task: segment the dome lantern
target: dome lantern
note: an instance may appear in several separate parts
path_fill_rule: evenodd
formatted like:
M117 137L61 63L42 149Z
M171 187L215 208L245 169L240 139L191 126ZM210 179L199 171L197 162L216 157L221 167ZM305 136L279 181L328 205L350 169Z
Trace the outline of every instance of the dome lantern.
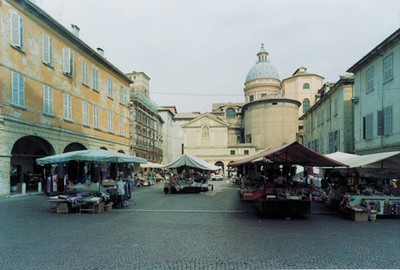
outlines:
M280 81L278 72L277 71L275 67L269 63L268 57L269 53L267 51L264 47L264 42L263 44L262 42L260 51L257 54L258 60L248 73L246 77L246 83L253 80L260 79L274 79Z

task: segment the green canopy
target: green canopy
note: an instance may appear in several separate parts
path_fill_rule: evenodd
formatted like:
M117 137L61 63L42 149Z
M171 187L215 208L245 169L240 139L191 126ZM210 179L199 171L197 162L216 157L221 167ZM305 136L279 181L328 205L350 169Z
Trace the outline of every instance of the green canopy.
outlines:
M72 160L79 161L102 162L125 163L136 163L143 164L147 163L147 160L142 158L137 157L121 153L109 151L101 149L97 149L93 150L83 150L71 152L55 155L45 157L37 159L36 161L38 165L52 164L59 163L67 162Z

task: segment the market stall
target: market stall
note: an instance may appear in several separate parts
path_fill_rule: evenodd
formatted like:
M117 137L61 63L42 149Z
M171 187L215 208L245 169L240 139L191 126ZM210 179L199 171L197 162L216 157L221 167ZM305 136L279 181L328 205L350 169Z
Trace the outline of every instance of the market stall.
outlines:
M132 176L133 168L132 164L142 164L147 162L147 160L121 153L113 152L100 149L94 150L86 150L70 152L36 159L37 164L44 166L44 173L48 186L63 187L59 189L54 188L48 201L58 213L67 213L73 211L81 213L83 211L98 213L108 209L112 206L117 208L126 207L133 194L134 186L134 182ZM56 186L50 181L57 181Z
M144 164L140 164L140 171L134 176L137 180L138 186L142 187L149 186L150 186L165 179L166 177L164 172L163 165L158 163L157 163L148 162Z
M310 191L306 183L295 181L296 169L296 165L300 165L305 167L320 166L328 166L333 167L346 165L326 157L307 148L296 142L272 149L268 148L244 159L233 162L228 165L231 168L237 167L238 172L241 176L240 187L239 185L238 192L242 200L254 201L261 213L266 214L303 215L310 213L311 209Z
M380 216L400 216L400 192L398 179L400 179L400 151L386 152L361 156L342 153L335 153L327 155L347 165L349 168L340 168L333 170L328 170L329 179L332 187L329 193L329 200L328 202L330 206L335 206L342 212L346 213L355 220L359 220L366 221L375 215Z
M210 173L222 169L197 157L190 155L185 154L176 160L164 166L164 168L167 168L173 171L173 175L169 177L169 179L164 185L164 193L196 193L208 191L214 187L207 182L210 177Z

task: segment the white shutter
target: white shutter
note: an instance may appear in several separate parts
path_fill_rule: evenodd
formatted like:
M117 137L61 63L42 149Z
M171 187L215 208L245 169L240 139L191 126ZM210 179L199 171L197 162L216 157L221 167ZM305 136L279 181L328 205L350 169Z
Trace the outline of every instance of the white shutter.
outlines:
M20 17L20 16L14 13L12 13L11 16L11 24L10 22L11 28L11 44L18 47L21 47L20 23L21 22Z
M18 96L19 100L19 105L21 106L25 106L25 98L24 100L25 95L24 82L24 77L21 75L19 75L19 92Z
M48 36L44 35L42 37L43 55L43 62L46 64L50 64L50 38Z
M12 75L12 103L14 104L18 104L18 84L19 86L18 74L13 72Z
M71 67L70 62L71 56L71 52L69 48L63 48L63 72L67 74L71 74Z

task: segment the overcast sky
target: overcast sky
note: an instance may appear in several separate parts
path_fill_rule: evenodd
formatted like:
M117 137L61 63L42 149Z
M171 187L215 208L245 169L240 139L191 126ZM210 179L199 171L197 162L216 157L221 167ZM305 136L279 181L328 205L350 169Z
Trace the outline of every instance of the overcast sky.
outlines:
M150 91L152 100L161 106L176 105L178 112L204 112L211 111L212 103L244 102L243 88L247 73L256 62L260 44L264 43L269 55L270 63L276 67L281 80L291 76L296 69L303 66L311 73L315 73L325 77L325 82L336 82L345 71L382 41L400 27L400 0L281 0L277 1L259 0L80 0L36 0L37 4L68 29L74 24L80 27L80 38L94 49L101 47L105 52L106 58L123 72L140 71L145 72L150 78Z

